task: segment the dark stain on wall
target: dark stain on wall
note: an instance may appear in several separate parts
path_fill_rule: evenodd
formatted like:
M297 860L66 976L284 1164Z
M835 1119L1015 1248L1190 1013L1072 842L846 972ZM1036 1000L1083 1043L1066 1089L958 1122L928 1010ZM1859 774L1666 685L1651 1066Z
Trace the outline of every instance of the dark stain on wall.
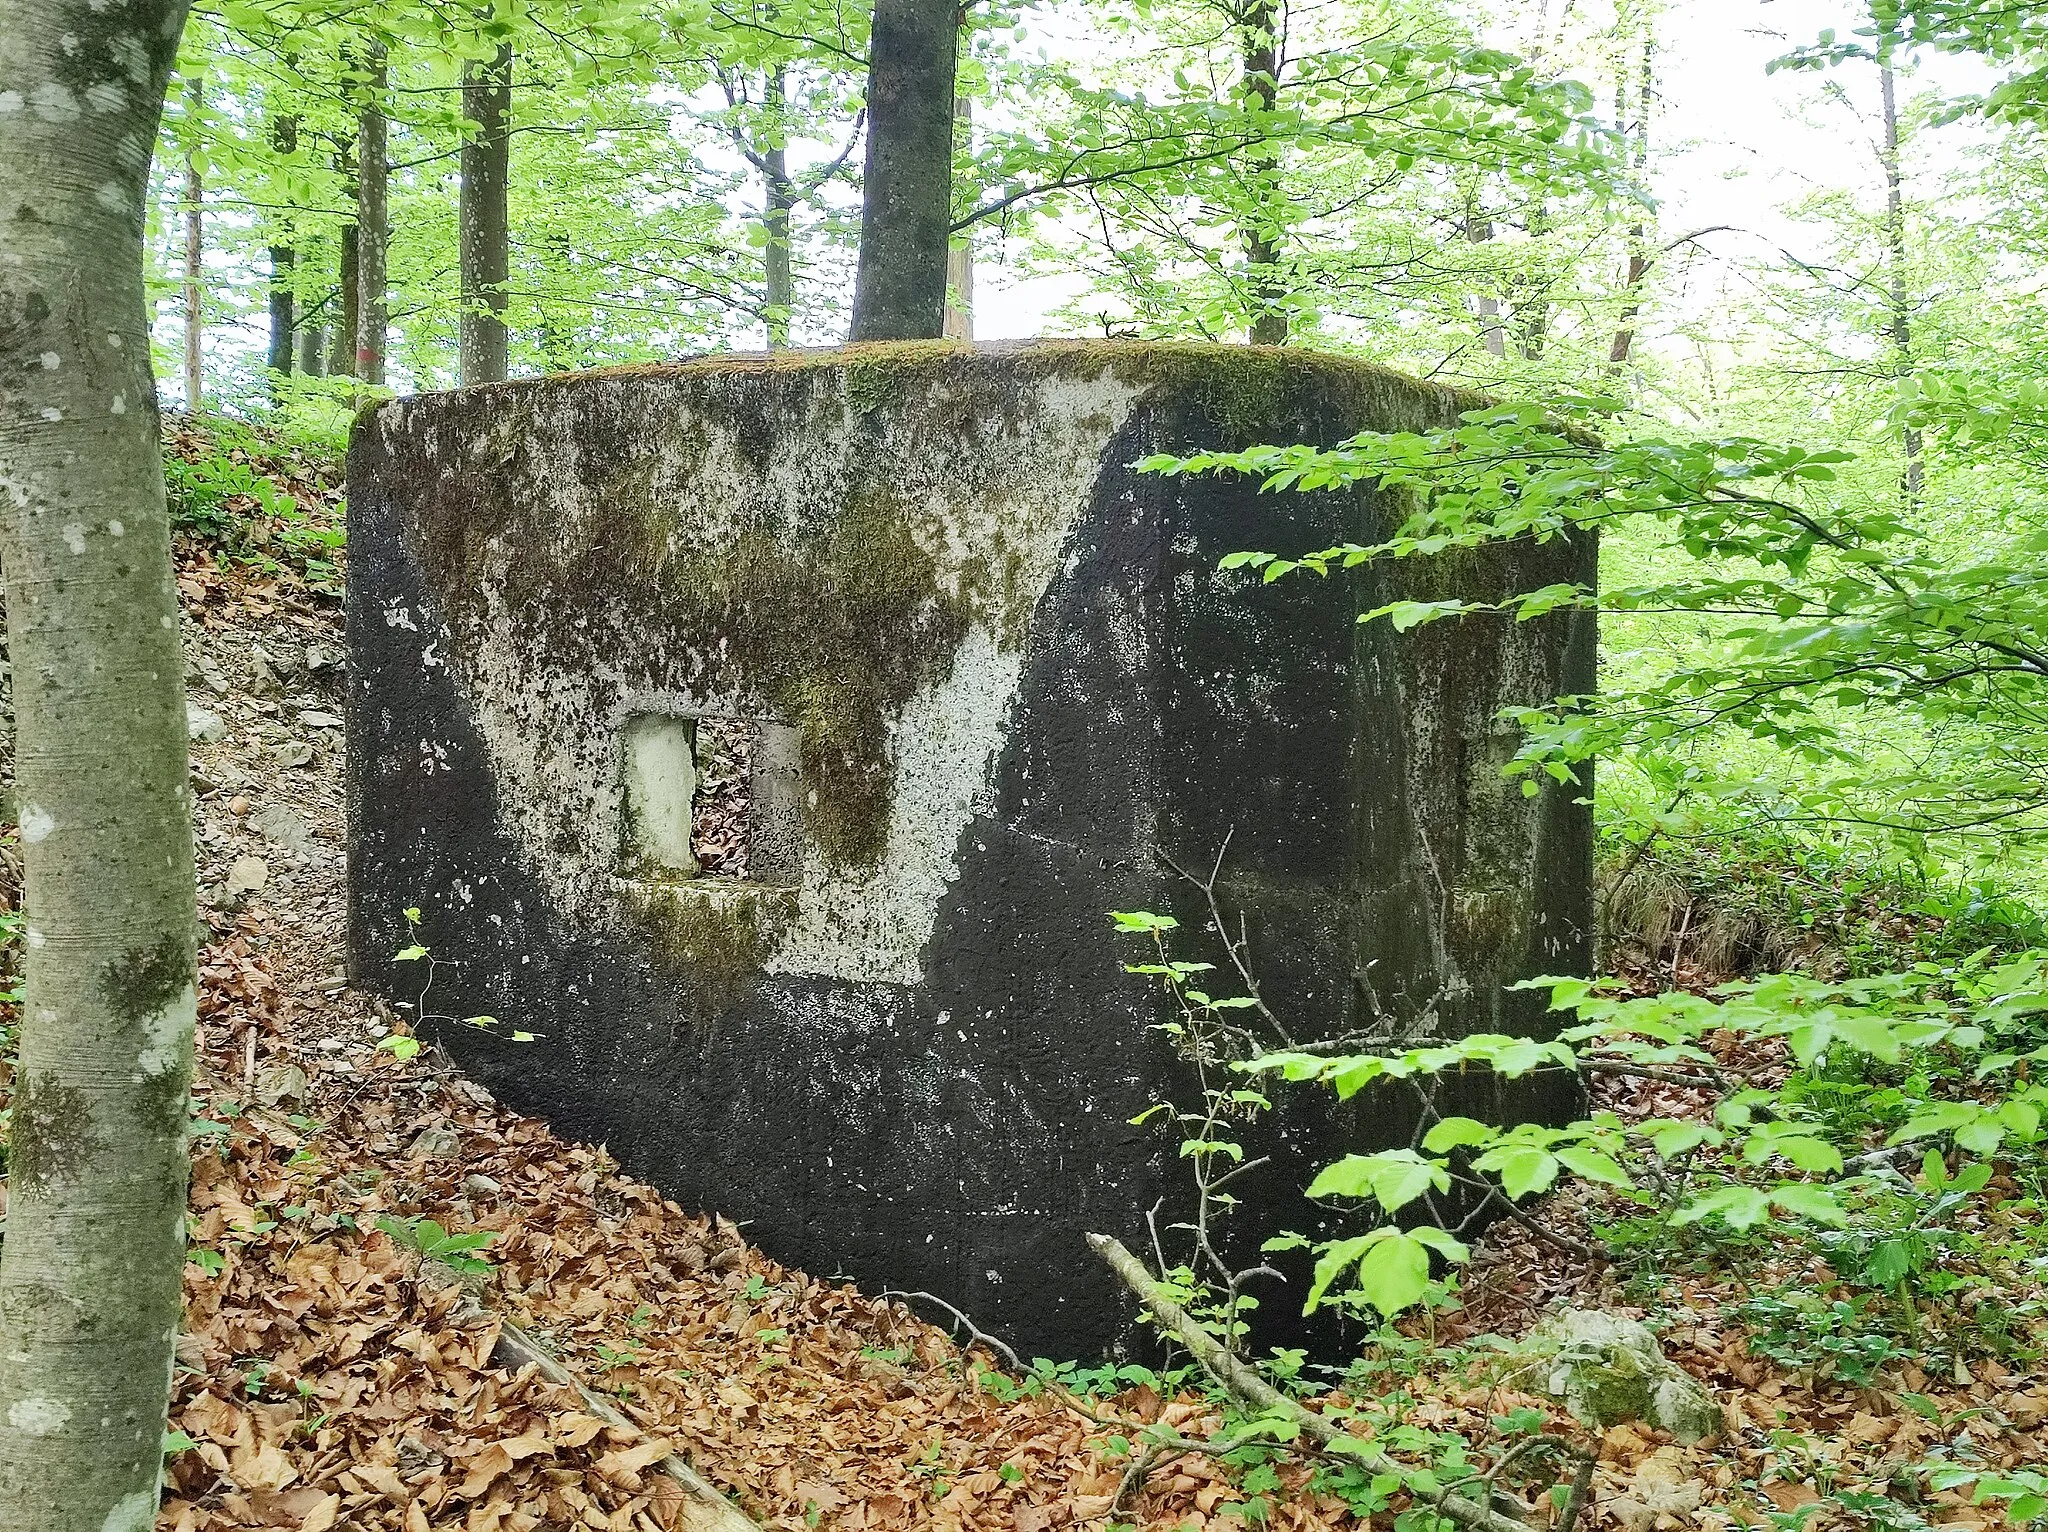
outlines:
M964 368L979 378L980 407L1030 412L1034 378L1115 369L1144 390L1112 439L1057 573L1021 635L1025 663L984 810L971 819L915 985L756 973L701 986L628 923L591 922L559 907L497 811L500 786L457 663L422 667L423 641L462 646L465 566L423 545L420 528L502 522L546 464L479 466L462 455L527 390L574 411L597 383L571 376L408 402L402 429L361 422L349 465L351 945L358 983L407 1000L403 909L426 906L440 1008L543 1034L530 1045L450 1026L441 1039L506 1102L610 1151L683 1204L743 1220L763 1249L816 1275L939 1294L1029 1354L1089 1357L1131 1338L1126 1305L1080 1239L1090 1229L1144 1242L1146 1211L1162 1200L1161 1226L1186 1215L1190 1192L1174 1139L1128 1121L1158 1099L1195 1100L1192 1072L1163 1034L1161 995L1120 967L1144 955L1105 912L1140 907L1178 914L1191 956L1222 957L1200 937L1199 896L1162 865L1208 868L1229 834L1220 896L1246 920L1266 997L1302 1040L1395 1023L1447 1032L1545 1030L1539 999L1503 986L1539 972L1585 972L1591 953L1591 823L1585 806L1551 784L1531 801L1498 774L1514 745L1496 710L1592 688L1591 618L1445 621L1402 636L1354 615L1399 595L1494 595L1594 575L1594 547L1564 542L1269 586L1215 570L1237 548L1304 549L1386 530L1375 494L1260 495L1249 480L1140 476L1129 465L1149 453L1446 423L1472 400L1327 358L1229 348L1074 346L1012 350L902 347L809 357L811 369L856 367L869 408ZM1339 1153L1408 1142L1413 1108L1370 1092L1341 1107L1316 1090L1292 1089L1246 1143L1276 1161L1247 1184L1227 1245L1245 1258L1278 1230L1335 1231L1345 1216L1302 1202L1299 1186ZM641 370L623 414L615 386L575 471L616 476L638 432L661 429L664 397L776 395L787 361ZM1480 1088L1460 1109L1547 1116L1572 1107L1570 1092ZM1265 1294L1260 1343L1328 1343L1278 1291ZM532 580L520 595L536 623L573 619L573 593ZM394 605L423 616L417 632L385 620Z

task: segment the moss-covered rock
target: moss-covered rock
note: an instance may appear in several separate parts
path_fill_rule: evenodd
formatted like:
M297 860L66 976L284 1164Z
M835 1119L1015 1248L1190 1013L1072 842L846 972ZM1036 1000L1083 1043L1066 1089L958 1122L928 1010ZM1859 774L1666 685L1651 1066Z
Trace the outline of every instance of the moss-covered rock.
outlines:
M1723 1429L1723 1411L1704 1387L1665 1356L1655 1336L1643 1324L1600 1311L1570 1310L1548 1317L1532 1332L1525 1346L1531 1365L1526 1379L1542 1392L1562 1403L1582 1424L1602 1428L1634 1421L1649 1425L1689 1445L1718 1437Z

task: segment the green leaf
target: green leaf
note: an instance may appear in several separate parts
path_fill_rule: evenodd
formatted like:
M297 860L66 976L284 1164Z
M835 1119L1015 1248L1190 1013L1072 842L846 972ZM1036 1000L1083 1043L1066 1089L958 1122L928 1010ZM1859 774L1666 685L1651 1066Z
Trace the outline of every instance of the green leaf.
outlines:
M1768 1194L1771 1205L1786 1213L1828 1226L1840 1227L1848 1223L1848 1215L1834 1196L1824 1188L1809 1183L1787 1182L1776 1187ZM1748 1225L1736 1224L1738 1228Z
M1448 1191L1451 1180L1446 1166L1404 1149L1363 1156L1350 1154L1319 1172L1305 1192L1311 1198L1330 1196L1371 1197L1391 1213L1433 1190Z
M1442 1119L1428 1131L1423 1140L1423 1147L1433 1153L1444 1153L1459 1147L1469 1147L1493 1143L1499 1136L1500 1130L1471 1118L1454 1116Z

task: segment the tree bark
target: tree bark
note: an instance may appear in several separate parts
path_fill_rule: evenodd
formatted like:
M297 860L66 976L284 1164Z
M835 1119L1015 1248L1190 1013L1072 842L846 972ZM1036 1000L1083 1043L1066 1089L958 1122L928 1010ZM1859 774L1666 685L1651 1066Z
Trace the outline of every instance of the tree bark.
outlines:
M0 552L12 662L25 902L24 994L11 1131L9 1203L0 1274L0 1532L148 1532L154 1522L183 1263L196 926L186 714L142 267L149 161L187 0L7 0L0 10L0 399Z
M358 231L353 223L340 230L337 263L336 321L333 327L327 367L328 373L335 376L354 376L356 371L355 353L357 342L359 303L358 268Z
M763 273L766 340L770 351L788 347L794 296L792 213L797 201L796 189L788 173L786 128L787 80L785 69L777 68L767 78L767 99L770 138L760 157L763 175L764 217Z
M387 329L388 163L388 124L384 109L384 95L387 82L386 51L383 43L372 41L365 50L365 73L357 145L357 204L356 239L357 313L354 374L364 382L378 386L385 382Z
M1280 276L1278 235L1271 216L1277 196L1277 159L1261 140L1253 149L1251 159L1254 206L1242 232L1247 262L1251 321L1248 335L1252 344L1283 344L1288 337L1288 320L1284 307L1285 285ZM1279 49L1277 6L1270 0L1254 0L1245 14L1243 29L1243 91L1245 108L1262 116L1274 112L1278 103Z
M509 129L513 50L505 43L490 62L465 65L463 96L465 117L477 125L474 135L465 135L461 149L459 202L461 311L459 323L460 374L464 385L504 381L509 373L506 284L509 278Z
M951 157L959 15L958 0L876 0L871 41L863 212L850 339L854 341L936 338L942 335L951 213Z
M971 231L964 231L953 238L949 246L947 265L947 290L942 329L945 338L969 341L973 340L973 285L974 267ZM968 96L955 96L954 111L957 134L964 144L971 138L972 102Z
M1873 13L1879 27L1878 52L1883 134L1881 158L1886 181L1885 232L1888 283L1889 331L1895 376L1904 380L1912 371L1912 327L1906 265L1907 255L1901 160L1902 139L1898 114L1893 56L1899 38L1880 9ZM1903 470L1901 487L1908 505L1918 504L1924 490L1923 440L1919 430L1908 425L1902 429Z
M183 205L184 240L182 301L184 313L183 362L184 405L188 413L197 414L203 405L203 356L204 300L203 255L204 248L203 179L197 152L197 122L202 102L201 87L196 80L187 83L187 100L194 120L186 154Z
M1617 78L1616 95L1617 130L1632 140L1632 170L1637 194L1648 199L1647 168L1650 118L1654 102L1654 22L1646 17L1642 21L1641 55L1637 81L1636 119L1632 125L1627 122L1627 80L1625 74ZM1629 362L1641 313L1644 288L1653 259L1646 217L1638 214L1628 232L1629 257L1624 282L1625 301L1609 351L1610 374L1618 380Z
M269 246L270 277L268 289L268 312L269 324L267 365L275 398L279 380L292 374L294 359L295 302L292 282L297 258L289 223L282 226L282 238ZM281 116L272 124L271 148L282 157L297 151L297 117Z

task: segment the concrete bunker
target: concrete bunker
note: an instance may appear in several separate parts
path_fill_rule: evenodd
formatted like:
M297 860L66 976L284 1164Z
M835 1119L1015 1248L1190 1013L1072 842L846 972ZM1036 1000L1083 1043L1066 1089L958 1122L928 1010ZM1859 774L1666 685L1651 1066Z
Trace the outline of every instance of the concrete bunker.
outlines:
M1268 587L1216 568L1225 552L1373 540L1397 513L1372 492L1261 495L1248 480L1138 475L1148 453L1447 424L1475 399L1339 358L1264 348L1045 342L982 349L939 343L733 357L527 381L389 403L359 421L349 463L351 947L359 981L405 1000L404 909L418 905L441 967L436 1008L496 1016L537 1043L451 1026L443 1040L504 1099L612 1152L682 1202L742 1219L767 1251L822 1275L938 1294L1039 1355L1090 1355L1116 1341L1120 1315L1080 1237L1091 1227L1139 1240L1155 1201L1168 1221L1189 1191L1174 1145L1128 1119L1192 1085L1110 909L1173 910L1197 945L1205 912L1167 863L1207 866L1229 836L1218 896L1250 933L1264 995L1304 1039L1379 1029L1540 1031L1540 999L1507 984L1589 961L1591 821L1576 792L1503 779L1516 737L1499 712L1592 686L1591 618L1465 619L1400 634L1354 615L1394 598L1490 597L1594 575L1591 543L1552 542ZM1413 1124L1381 1098L1339 1106L1302 1095L1262 1127L1277 1155L1230 1230L1240 1247L1325 1218L1297 1197L1304 1169L1352 1148L1407 1142Z

